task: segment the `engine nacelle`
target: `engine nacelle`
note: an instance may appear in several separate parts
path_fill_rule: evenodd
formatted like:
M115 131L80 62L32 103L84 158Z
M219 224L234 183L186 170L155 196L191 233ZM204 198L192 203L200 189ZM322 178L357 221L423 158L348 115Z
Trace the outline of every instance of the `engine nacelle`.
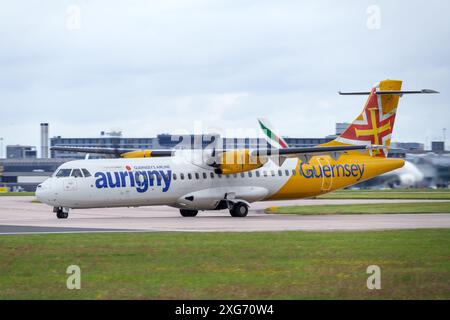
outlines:
M145 149L147 150L140 150L132 151L121 154L121 157L126 158L141 158L152 157L152 150L151 150Z
M267 159L259 157L251 156L248 148L243 150L232 150L223 152L220 156L220 162L216 166L215 172L219 174L228 174L239 173L257 169L263 166Z
M140 158L159 157L169 157L174 155L174 152L171 150L157 150L143 149L141 150L136 150L124 153L121 154L121 157L126 158Z

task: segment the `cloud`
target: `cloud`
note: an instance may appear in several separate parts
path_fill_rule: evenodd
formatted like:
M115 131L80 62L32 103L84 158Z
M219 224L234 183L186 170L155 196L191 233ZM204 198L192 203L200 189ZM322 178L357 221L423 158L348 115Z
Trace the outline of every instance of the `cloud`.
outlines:
M374 3L363 1L350 3L282 1L131 1L124 3L105 1L78 1L50 3L35 0L24 3L11 2L3 5L0 14L0 109L0 136L5 138L5 144L21 143L39 145L39 121L49 122L51 135L74 136L96 136L102 130L121 128L126 136L149 136L162 132L193 131L196 123L201 122L203 127L257 129L256 117L263 116L270 119L283 135L320 137L333 133L335 122L351 121L363 106L364 99L360 97L338 97L337 90L366 90L374 83L385 78L403 78L405 88L433 88L443 92L437 96L410 96L402 98L393 140L423 142L440 136L442 127L449 127L448 89L450 82L449 49L450 23L447 18L450 4L440 1L378 1L380 12L380 29L368 30L366 9ZM80 6L80 30L71 30L66 27L68 5Z

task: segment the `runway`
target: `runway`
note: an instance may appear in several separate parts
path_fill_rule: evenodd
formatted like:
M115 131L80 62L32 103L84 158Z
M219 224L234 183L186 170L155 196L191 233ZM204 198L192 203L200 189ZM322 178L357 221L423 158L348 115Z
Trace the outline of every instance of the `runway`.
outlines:
M249 214L246 218L232 218L226 210L200 212L197 217L187 218L181 217L177 209L163 206L130 208L87 209L71 210L69 219L57 219L50 206L38 203L33 203L34 197L7 197L0 197L0 234L72 233L77 232L142 232L171 231L204 232L221 231L230 232L269 231L286 231L290 230L315 231L341 231L364 230L405 229L432 228L450 228L450 214L375 214L353 215L307 216L287 215L269 215L264 213L264 209L271 206L294 205L307 205L373 203L426 202L435 200L302 200L259 202L252 204Z

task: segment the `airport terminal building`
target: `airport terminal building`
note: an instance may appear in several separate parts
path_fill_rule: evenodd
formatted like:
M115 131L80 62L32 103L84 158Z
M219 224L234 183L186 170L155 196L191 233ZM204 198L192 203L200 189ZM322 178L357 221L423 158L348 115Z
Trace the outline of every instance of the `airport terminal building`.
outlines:
M46 179L63 163L71 159L31 159L23 158L21 159L14 158L10 159L0 159L0 186L6 187L11 191L23 191L34 192L37 185Z
M167 134L160 134L155 137L147 138L126 138L117 133L107 135L103 131L99 138L65 138L57 136L50 139L50 146L90 147L131 149L172 149L176 148L193 149L205 148L214 142L217 137L209 135L183 135L183 136ZM263 148L270 147L265 139L261 138L221 138L217 145L218 148L230 149L243 148L255 148L259 147ZM324 143L333 140L335 136L331 136L323 138L285 138L285 140L291 147L309 147ZM77 153L51 150L51 158L72 159L84 159L85 153ZM94 158L99 156L93 154L89 156Z

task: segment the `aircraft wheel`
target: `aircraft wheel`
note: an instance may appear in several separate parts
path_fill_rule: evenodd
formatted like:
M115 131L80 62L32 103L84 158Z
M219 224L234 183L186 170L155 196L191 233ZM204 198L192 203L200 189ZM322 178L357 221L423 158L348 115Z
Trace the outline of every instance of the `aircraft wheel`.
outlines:
M67 219L68 217L68 212L64 212L62 209L58 209L56 213L57 218L60 219Z
M230 209L230 213L232 217L246 217L248 213L248 207L245 203L239 202L235 204L234 204L232 208Z
M197 215L198 211L198 210L181 209L180 210L180 214L184 217L195 217Z

